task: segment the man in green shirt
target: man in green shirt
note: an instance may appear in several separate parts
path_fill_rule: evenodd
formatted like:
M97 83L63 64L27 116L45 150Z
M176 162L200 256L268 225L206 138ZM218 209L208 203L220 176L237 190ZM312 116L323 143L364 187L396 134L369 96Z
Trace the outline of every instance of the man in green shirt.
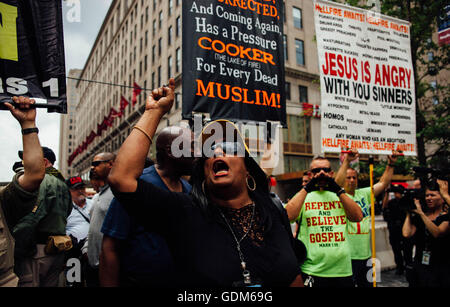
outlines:
M45 174L45 170L43 160L43 153L39 142L38 131L35 124L36 110L30 106L36 102L31 99L23 97L13 97L13 101L18 105L13 106L9 103L4 104L20 124L22 131L23 153L22 161L23 165L23 171L21 170L14 176L13 181L5 187L0 189L0 287L16 287L18 283L18 278L13 270L14 266L14 247L15 243L11 233L11 231L22 218L33 210L37 203L38 190Z
M286 205L288 216L291 221L299 220L300 226L298 237L305 245L307 249L307 258L301 267L306 286L321 287L353 287L350 251L347 238L346 229L347 220L355 222L361 221L363 216L361 209L356 202L351 199L339 185L334 181L330 163L326 158L318 157L311 162L310 171L312 175L311 181L298 192Z
M369 187L357 189L358 185L358 174L356 170L350 167L350 163L359 157L358 150L352 150L349 154L345 152L343 162L335 178L336 182L339 186L343 186L348 196L356 202L361 208L363 215L362 221L358 222L347 222L347 228L348 240L351 253L353 278L356 287L371 287L371 283L367 275L372 266L371 262L368 262L372 255L371 248L371 237L370 233L371 223L371 192ZM381 194L390 184L394 171L394 165L397 160L398 152L393 152L392 156L388 156L388 164L383 174L378 183L373 186L374 198Z

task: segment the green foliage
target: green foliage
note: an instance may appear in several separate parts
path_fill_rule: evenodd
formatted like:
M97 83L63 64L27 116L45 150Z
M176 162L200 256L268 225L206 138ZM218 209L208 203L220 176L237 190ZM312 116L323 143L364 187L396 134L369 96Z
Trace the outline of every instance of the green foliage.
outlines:
M414 175L412 168L419 165L418 160L414 157L399 156L395 165L394 174L407 176L410 175L410 176ZM375 163L374 166L374 180L379 180L386 168L387 160L383 160ZM360 161L358 165L360 170L359 172L361 176L360 180L368 180L370 172L369 164L368 162Z

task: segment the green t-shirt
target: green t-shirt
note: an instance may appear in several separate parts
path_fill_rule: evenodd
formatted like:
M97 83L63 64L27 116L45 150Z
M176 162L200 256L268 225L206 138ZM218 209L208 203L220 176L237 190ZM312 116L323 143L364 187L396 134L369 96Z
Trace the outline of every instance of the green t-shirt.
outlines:
M347 238L347 219L344 208L336 194L328 191L315 191L308 194L303 205L299 216L300 226L300 231L298 237L305 245L307 249L307 258L301 267L302 271L307 274L320 277L346 277L352 275L352 268L351 263L350 250Z
M351 252L351 259L359 260L363 260L367 259L371 257L370 234L371 221L370 216L371 203L370 200L371 195L370 187L355 190L354 196L346 194L351 198L361 207L363 215L363 220L360 222L348 222L347 226L348 238L349 243Z

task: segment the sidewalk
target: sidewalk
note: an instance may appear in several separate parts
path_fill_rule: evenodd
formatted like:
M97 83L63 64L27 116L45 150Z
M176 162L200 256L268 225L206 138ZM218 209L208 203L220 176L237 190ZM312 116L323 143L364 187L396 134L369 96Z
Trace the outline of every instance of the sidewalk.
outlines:
M395 273L395 269L391 270L381 272L381 281L377 283L377 287L408 287L408 283L406 279L404 274L402 275L396 275Z

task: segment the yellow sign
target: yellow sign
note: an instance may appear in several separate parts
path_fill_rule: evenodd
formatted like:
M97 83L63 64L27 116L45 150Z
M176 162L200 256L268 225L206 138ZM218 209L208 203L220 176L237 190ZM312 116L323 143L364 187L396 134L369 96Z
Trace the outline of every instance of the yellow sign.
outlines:
M16 21L18 16L18 12L17 7L13 6L0 2L0 59L10 60L18 62L18 55L17 32L17 28Z

